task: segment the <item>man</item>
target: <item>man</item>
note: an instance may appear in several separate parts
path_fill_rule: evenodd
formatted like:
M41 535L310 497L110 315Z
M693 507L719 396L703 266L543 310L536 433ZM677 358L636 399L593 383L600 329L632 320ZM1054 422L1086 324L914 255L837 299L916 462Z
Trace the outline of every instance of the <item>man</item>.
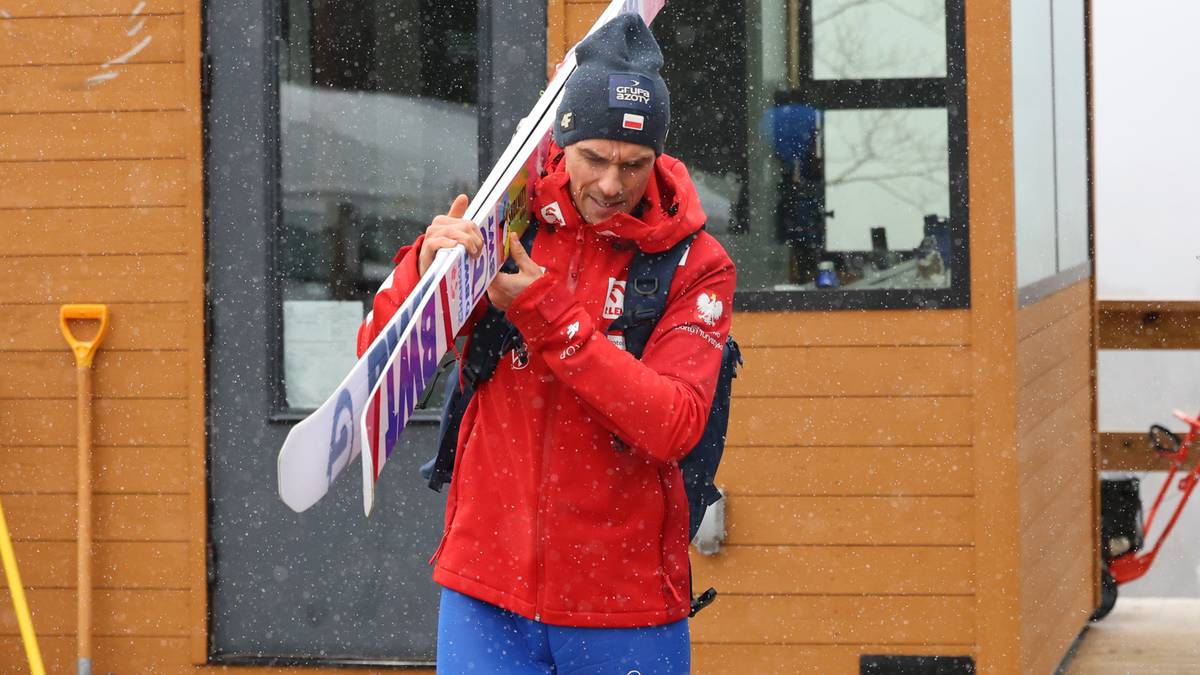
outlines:
M439 620L439 673L688 673L690 578L687 546L688 508L677 462L699 441L712 403L735 285L735 268L718 241L701 230L706 218L684 165L662 153L669 122L669 94L659 72L663 57L649 29L635 15L621 15L578 46L578 69L569 80L553 132L555 141L542 175L531 180L528 196L539 225L529 253L515 236L509 241L518 273L499 275L488 290L489 311L502 311L521 333L524 348L502 357L494 375L480 386L463 417L441 544L435 553L434 580L444 587ZM608 331L622 311L628 268L636 250L659 253L696 234L674 274L665 312L639 360L623 350L622 336ZM373 339L442 248L463 244L470 255L480 255L483 243L477 226L463 219L467 198L459 195L447 215L435 218L423 236L400 253L392 287L380 292L358 338L361 352Z

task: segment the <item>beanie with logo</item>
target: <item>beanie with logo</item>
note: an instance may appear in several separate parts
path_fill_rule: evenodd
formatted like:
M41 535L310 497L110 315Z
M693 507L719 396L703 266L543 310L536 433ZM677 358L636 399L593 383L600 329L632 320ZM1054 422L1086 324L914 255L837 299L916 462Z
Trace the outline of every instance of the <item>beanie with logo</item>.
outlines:
M603 139L629 142L653 148L657 154L662 154L670 120L669 92L659 72L663 64L662 53L650 30L637 14L625 13L619 15L582 41L576 48L577 68L567 82L553 130L554 140L561 148L587 139Z

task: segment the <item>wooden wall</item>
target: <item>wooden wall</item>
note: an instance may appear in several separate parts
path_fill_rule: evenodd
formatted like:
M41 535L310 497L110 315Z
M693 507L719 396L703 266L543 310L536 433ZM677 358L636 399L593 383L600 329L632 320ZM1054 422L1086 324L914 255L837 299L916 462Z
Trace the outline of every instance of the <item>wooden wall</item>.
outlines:
M1085 280L1020 311L1018 318L1018 468L1020 480L1021 673L1051 673L1085 624L1094 606L1094 573L1098 555L1097 530L1093 517L1097 475L1093 461L1094 421L1093 354L1091 336L1094 316L1090 280Z
M191 0L13 0L0 11L0 327L0 490L49 672L73 672L75 619L76 387L73 361L56 323L60 303L109 303L112 311L111 331L95 362L95 623L97 672L173 672L189 659L189 646L204 644L204 438L202 170L199 70L199 1ZM0 598L0 671L24 672L24 657L6 588Z
M697 589L716 586L721 596L692 623L696 673L857 673L859 654L895 653L973 655L975 642L974 472L970 421L973 407L967 311L767 314L735 314L734 330L744 349L746 365L735 384L734 417L718 483L728 492L729 539L716 556L693 555Z

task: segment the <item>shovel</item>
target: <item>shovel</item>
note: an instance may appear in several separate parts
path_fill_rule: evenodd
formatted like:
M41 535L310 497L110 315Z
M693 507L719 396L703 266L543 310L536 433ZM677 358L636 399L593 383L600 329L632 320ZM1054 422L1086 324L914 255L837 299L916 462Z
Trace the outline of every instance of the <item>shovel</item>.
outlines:
M77 570L77 675L90 675L92 662L92 597L91 568L92 551L91 464L92 436L92 384L91 369L93 358L107 330L109 314L107 305L85 304L81 305L65 305L60 308L59 322L63 334L75 357L77 378L78 438L78 499ZM72 320L99 320L99 328L91 340L80 340L73 335L68 322Z

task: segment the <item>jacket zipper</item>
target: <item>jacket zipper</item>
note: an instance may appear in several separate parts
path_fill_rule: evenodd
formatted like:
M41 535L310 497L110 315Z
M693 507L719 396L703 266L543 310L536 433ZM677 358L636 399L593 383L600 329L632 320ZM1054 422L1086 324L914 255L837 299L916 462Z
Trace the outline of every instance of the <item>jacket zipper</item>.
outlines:
M534 621L540 621L544 598L543 589L544 563L543 516L546 504L546 479L548 464L550 460L550 450L554 442L553 435L549 430L553 428L548 424L542 447L542 461L539 469L537 509L535 516L535 596ZM582 226L576 232L575 246L568 268L568 289L574 294L579 274L579 266L585 233ZM561 398L562 392L561 386L555 386L555 403Z
M585 236L584 226L580 225L577 230L576 234L575 247L572 253L568 269L568 279L567 283L568 289L573 295L577 287L584 240Z

